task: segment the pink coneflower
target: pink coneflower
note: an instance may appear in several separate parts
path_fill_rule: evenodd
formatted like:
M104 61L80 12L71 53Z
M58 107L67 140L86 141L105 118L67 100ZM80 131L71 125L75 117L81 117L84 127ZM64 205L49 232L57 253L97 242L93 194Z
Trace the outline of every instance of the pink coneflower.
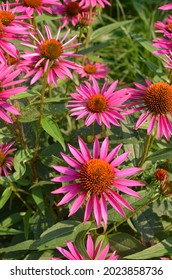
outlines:
M24 37L28 34L28 29L33 27L31 25L25 22L24 21L24 20L29 18L28 16L24 15L20 15L16 12L16 8L11 9L8 2L8 0L6 4L2 3L0 6L0 20L4 27L4 37L6 33L8 35L7 38L16 39L20 39Z
M12 170L13 162L13 157L9 156L8 155L16 150L16 148L9 149L11 148L11 146L16 142L10 142L12 143L8 143L0 144L0 176L8 176L8 171L6 170Z
M82 78L87 77L89 81L90 80L96 79L97 80L103 78L105 78L109 69L109 68L105 66L105 64L97 62L91 62L88 58L84 65L81 65L76 68L75 72L77 72L80 76Z
M68 51L68 50L76 47L81 44L75 43L77 44L70 45L77 37L77 35L70 39L64 43L65 40L71 31L69 29L61 40L59 39L61 28L59 28L55 39L52 38L52 35L49 27L45 25L46 36L47 34L47 39L45 39L41 32L37 29L38 34L40 37L40 41L32 34L30 34L34 41L35 39L35 44L21 43L24 45L33 48L35 52L26 51L24 55L20 55L26 60L22 64L31 69L27 76L35 75L34 76L31 81L31 84L35 83L46 71L49 65L48 79L48 83L54 83L57 87L57 80L56 82L57 77L64 80L66 75L67 76L72 79L72 75L69 69L76 69L76 64L64 58L71 58L79 55L74 53L74 51Z
M134 83L138 89L130 89L131 97L130 96L131 103L126 106L137 106L137 108L134 108L128 112L132 113L144 110L144 111L139 118L134 128L137 129L149 119L150 119L147 131L147 133L149 136L157 125L157 134L159 140L164 135L167 140L169 140L172 133L171 115L172 109L172 86L165 82L159 82L152 84L149 80L145 80L146 86L138 83Z
M7 111L15 115L19 115L20 114L18 110L15 107L5 101L8 99L12 96L19 93L23 92L28 88L25 86L17 87L11 88L11 87L21 83L26 80L13 80L20 75L20 70L14 70L14 67L12 66L8 67L7 65L1 64L0 65L0 118L9 123L12 123L12 119L11 118L5 111Z
M75 246L69 241L66 241L67 246L69 250L69 251L61 247L57 247L57 250L65 257L70 260L106 260L104 259L111 260L117 260L118 258L118 256L115 251L111 254L109 256L109 250L110 246L109 243L103 248L102 247L103 240L99 241L97 245L95 247L92 237L89 235L88 234L86 245L86 252L88 256L88 258L83 257L79 252ZM61 260L58 258L53 258L53 260Z
M127 89L122 89L115 92L118 81L113 82L111 86L107 90L108 82L107 80L101 89L100 89L96 80L93 80L93 85L85 81L85 85L81 84L80 87L76 87L77 93L72 93L71 95L74 100L70 100L67 107L70 108L72 113L71 116L77 116L77 120L87 116L85 121L85 125L88 126L96 120L99 125L103 124L110 129L110 123L116 126L120 126L118 120L124 120L123 114L125 114L125 112L122 108L121 104L129 98L129 95L127 95Z
M106 4L107 5L111 6L111 3L109 1L105 0L81 0L80 5L84 5L86 7L90 7L88 6L96 7L94 6L99 5L103 8L104 8Z
M66 175L58 176L51 180L54 182L64 182L75 181L51 192L54 194L66 193L62 199L57 205L58 206L65 204L72 200L77 196L70 210L69 216L73 215L85 202L86 204L85 208L84 223L88 220L92 212L93 211L98 226L100 226L102 218L106 227L107 224L108 214L106 201L108 201L115 210L121 215L125 217L125 213L121 205L132 211L133 209L129 204L118 192L120 191L139 198L141 197L135 191L130 188L133 186L143 186L143 184L134 180L124 178L134 174L140 171L140 168L130 168L119 170L117 167L127 159L129 152L124 153L119 156L117 154L122 145L119 145L108 154L108 147L109 143L107 138L102 142L101 148L97 137L94 142L92 156L90 153L84 141L79 137L79 144L81 152L79 152L76 148L69 144L68 147L75 159L65 154L61 153L63 158L72 168L61 166L52 166L55 170Z
M42 15L44 11L45 12L52 14L52 10L53 6L57 5L58 4L57 0L16 0L14 4L14 5L16 8L17 12L24 12L31 17L35 10L39 15Z
M74 26L78 23L78 15L82 14L83 12L87 12L88 10L87 8L83 8L82 5L75 0L64 0L63 3L59 3L57 7L54 9L54 13L62 15L62 17L57 21L63 22L62 26L61 27L63 28L70 23Z

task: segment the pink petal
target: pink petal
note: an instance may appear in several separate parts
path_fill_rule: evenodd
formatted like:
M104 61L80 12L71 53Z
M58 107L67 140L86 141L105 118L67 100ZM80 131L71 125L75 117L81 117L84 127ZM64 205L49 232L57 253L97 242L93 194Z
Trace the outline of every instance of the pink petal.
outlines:
M86 250L90 258L93 259L94 255L94 244L92 239L90 235L88 235L87 240L86 246Z
M123 177L130 176L142 170L143 169L139 168L135 167L136 168L129 168L122 170L115 171L115 176L117 177L120 176L118 177Z
M116 201L117 199L117 202L121 204L128 209L132 211L133 209L127 201L120 195L114 191L112 189L108 188L109 191L113 197L113 199L114 197Z
M100 144L98 139L96 136L93 146L93 158L98 158L100 149Z
M67 193L57 205L58 206L62 205L67 203L75 197L78 193L77 191L75 192L71 192Z
M103 195L104 194L101 194L100 201L101 212L105 227L106 226L107 226L108 213L106 201Z
M149 123L147 131L148 135L150 135L153 130L155 126L156 120L157 115L153 115Z
M90 153L88 148L87 147L87 146L83 140L79 137L78 136L78 140L80 148L80 149L85 160L88 161L91 159Z
M93 198L94 215L96 220L97 226L100 227L102 215L101 217L101 210L100 203L96 194Z
M74 175L69 175L65 176L59 176L52 179L51 181L56 182L64 182L74 180L78 178L78 176Z
M114 160L114 158L122 146L122 144L119 144L118 146L113 149L105 159L106 162L110 162L113 158Z
M115 179L114 183L121 184L119 185L134 186L143 186L146 185L142 183L135 180L125 179Z
M80 164L69 156L64 154L62 152L60 153L63 158L71 167L81 169L81 164Z
M77 197L71 208L68 216L70 217L72 215L81 207L85 200L87 193L88 192L85 192L81 193L78 197L78 199Z
M106 192L106 197L108 201L117 212L124 217L126 216L123 209L121 207L111 195Z
M121 191L122 192L138 198L141 198L141 196L135 191L130 188L127 187L116 183L114 183L114 187Z
M90 197L89 196L88 200L86 204L84 218L84 223L88 220L92 212L93 206L93 197L91 194Z
M102 143L100 150L100 159L105 159L107 155L108 151L109 141L108 142L108 137L106 137L104 141Z
M125 161L128 157L128 156L130 153L131 152L126 152L122 154L115 159L111 162L111 166L114 167L119 165Z
M52 165L53 168L57 171L64 174L71 175L78 175L78 172L70 168L62 166L58 166Z
M73 145L68 144L69 149L72 154L77 160L78 161L82 164L84 164L86 162L84 158L83 157L83 156L77 149L72 146Z
M107 244L103 250L102 250L97 259L100 260L104 260L106 257L109 251L109 244Z

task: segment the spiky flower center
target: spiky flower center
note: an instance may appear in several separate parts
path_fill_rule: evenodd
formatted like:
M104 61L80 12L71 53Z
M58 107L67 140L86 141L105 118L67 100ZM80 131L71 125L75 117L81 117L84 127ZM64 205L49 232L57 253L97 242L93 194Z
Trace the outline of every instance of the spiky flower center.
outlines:
M155 114L166 114L170 112L172 112L172 86L164 82L159 82L149 86L146 90L144 94L144 101L149 111L154 113Z
M66 4L65 12L67 15L67 16L71 17L76 16L82 12L82 9L77 2L68 2L70 3Z
M87 106L89 109L90 110L95 113L100 113L106 110L107 106L107 102L105 98L102 94L96 94L92 96L91 96L89 100L88 101Z
M36 8L42 5L42 0L23 0L26 6L33 8Z
M82 166L80 173L80 180L84 189L92 193L97 194L101 193L104 191L113 184L113 183L115 176L114 170L112 166L104 160L100 159L91 159Z
M170 23L166 25L165 28L168 32L172 32L172 23Z
M4 164L5 158L5 157L4 153L0 151L0 167Z
M49 39L41 43L40 48L41 55L46 58L52 60L57 59L61 55L63 50L62 45L60 42L54 39Z
M0 11L0 20L1 22L4 26L8 26L14 19L15 18L14 14L8 11Z
M84 71L88 74L92 74L96 73L96 69L95 65L91 64L87 64L84 68Z
M163 169L158 169L157 171L156 169L155 175L156 179L160 181L163 181L167 179L168 175L167 171Z

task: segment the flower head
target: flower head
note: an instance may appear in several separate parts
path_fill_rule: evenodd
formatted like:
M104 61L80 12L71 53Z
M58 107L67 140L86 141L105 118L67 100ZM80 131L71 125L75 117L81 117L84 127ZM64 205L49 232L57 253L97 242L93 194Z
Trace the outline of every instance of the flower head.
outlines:
M45 26L45 30L47 37L46 39L38 29L37 31L40 37L40 40L35 37L32 33L30 34L33 40L37 43L34 45L22 42L22 44L34 49L34 52L26 51L24 52L26 53L20 56L24 58L23 66L30 68L29 74L24 77L34 76L31 81L31 84L35 83L39 78L43 76L49 65L48 78L48 83L54 83L57 87L57 80L56 82L57 77L61 79L65 80L65 75L72 79L72 75L69 69L75 69L76 65L72 62L65 58L72 58L78 55L73 52L75 51L67 51L81 44L75 43L77 44L70 45L77 37L77 35L70 39L64 43L65 40L69 34L70 30L69 29L61 40L59 39L61 28L58 29L57 34L55 40L52 36L50 28L47 26Z
M11 146L16 142L12 142L8 143L0 144L0 176L8 176L8 170L12 170L13 162L13 157L9 156L8 155L16 150L16 148L12 148L11 150Z
M158 169L157 171L156 169L155 176L158 181L163 181L167 179L168 178L168 174L166 170L162 169Z
M94 63L87 59L84 65L81 65L76 68L75 72L77 72L81 77L82 78L87 77L89 81L90 80L96 79L97 80L106 77L107 73L109 70L110 69L103 64L104 63L94 62Z
M8 67L8 66L4 64L0 64L0 118L9 123L12 123L12 119L11 118L5 111L7 111L13 114L18 115L20 114L18 110L13 106L5 101L15 94L22 92L24 92L27 88L26 86L16 87L11 87L23 82L24 80L13 80L20 75L20 70L14 70L14 67L12 66Z
M146 82L146 86L135 82L137 89L130 89L131 96L130 99L132 102L126 106L136 106L138 107L128 111L128 113L133 113L142 110L144 111L139 118L134 128L137 129L143 124L150 118L147 131L148 135L150 135L156 126L157 123L157 131L158 139L162 139L163 134L168 141L172 133L172 125L170 120L171 116L172 108L172 86L165 82L159 82L152 84L149 80L145 80Z
M64 182L75 181L51 192L54 194L66 193L57 206L65 204L72 200L77 196L70 210L69 216L73 215L86 201L84 219L84 223L88 220L93 210L93 213L98 226L100 226L102 219L106 227L107 224L108 215L107 206L107 200L115 210L121 215L125 217L125 213L121 205L130 210L133 210L129 203L117 192L120 191L139 198L141 197L135 191L130 188L133 186L143 186L143 184L137 181L124 178L134 174L140 171L140 168L129 168L121 170L117 167L127 159L129 152L124 153L119 156L117 154L122 145L117 145L108 155L108 147L109 143L107 138L102 142L101 148L97 137L94 142L92 156L90 153L84 141L79 137L79 144L81 152L79 152L76 148L69 144L68 147L75 159L65 154L61 153L63 158L72 168L61 166L52 166L55 170L65 175L56 177L51 181L58 182Z
M39 15L42 15L44 11L45 12L52 14L52 10L53 6L58 5L57 0L16 0L14 4L16 8L17 12L23 12L30 16L32 16L35 10Z
M86 7L91 7L89 6L96 7L94 6L99 5L103 8L105 8L105 5L107 5L111 6L110 2L106 0L81 0L80 5L84 5Z
M86 252L88 256L88 258L83 257L79 252L75 246L69 241L66 241L66 245L67 245L69 251L61 247L57 247L57 250L65 257L70 260L106 260L104 259L111 260L116 260L118 259L118 255L116 255L116 252L113 252L110 256L109 253L109 249L110 247L109 242L103 249L102 246L103 240L99 241L96 247L95 245L94 245L92 237L89 235L88 234L86 245ZM53 260L61 260L58 258L53 258Z
M88 10L87 8L83 8L82 5L75 0L64 0L63 3L59 3L54 10L54 14L55 13L62 15L62 17L57 21L63 22L62 26L61 26L62 28L69 24L70 22L74 27L78 22L78 15L80 15L84 12L87 12Z
M122 108L121 104L129 98L127 93L127 89L122 89L115 92L118 81L113 82L111 86L107 90L108 82L107 80L101 89L100 89L96 80L92 78L93 82L93 85L85 81L85 85L81 84L80 87L76 87L77 93L72 93L71 95L74 100L70 100L67 107L70 108L72 113L71 116L77 116L77 120L86 116L85 125L88 126L96 120L99 125L105 124L106 127L110 128L110 123L116 126L120 126L118 120L124 120L123 114L125 114L125 112Z

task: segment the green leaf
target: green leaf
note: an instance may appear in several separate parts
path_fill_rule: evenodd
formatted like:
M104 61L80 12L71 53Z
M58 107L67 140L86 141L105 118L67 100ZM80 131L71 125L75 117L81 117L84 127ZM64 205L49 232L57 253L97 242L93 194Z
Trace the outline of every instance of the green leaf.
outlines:
M6 177L5 176L0 178L0 184L2 184L16 181L21 178L24 174L26 170L26 168L25 163L30 160L33 156L32 154L33 150L31 149L27 149L29 150L21 150L17 151L14 157L14 169L16 170L13 174Z
M170 148L165 148L160 150L156 152L155 152L146 159L152 161L154 161L152 162L168 159L172 159L172 149Z
M49 117L44 117L41 122L42 127L48 134L54 138L54 140L59 142L65 151L66 147L65 149L65 144L64 139L61 133L57 123L50 117L48 116Z
M9 227L21 221L23 217L25 214L25 212L20 212L22 213L17 213L11 214L9 217L5 218L2 222L1 220L0 227Z
M43 215L45 215L45 207L44 200L42 192L42 189L39 187L34 187L36 188L32 188L32 196L35 202Z
M7 235L14 235L23 233L23 231L11 228L5 227L0 227L0 235L4 235L2 236Z
M131 34L131 37L135 40L147 50L152 53L156 50L156 48L152 46L152 42L145 39L146 38L140 37L139 36L135 34Z
M162 223L161 223L160 219L157 214L152 211L151 207L147 207L136 213L132 220L137 230L145 241L152 241L157 234L163 231Z
M92 34L91 36L91 40L94 41L96 39L100 39L100 37L106 35L116 29L120 28L120 27L131 23L133 21L129 20L127 20L123 21L117 22L107 25L95 30Z
M139 241L135 238L127 233L123 232L117 232L119 233L115 233L108 236L109 240L109 242L111 245L111 250L114 251L116 250L119 255L122 256L126 256L127 254L131 254L139 251L143 249L144 247L140 241Z
M33 97L40 96L40 93L36 91L33 91L29 90L27 91L22 93L16 94L16 95L11 97L10 99L12 100L17 99L28 98Z
M11 195L12 191L11 187L7 187L9 188L6 188L2 194L1 198L0 199L0 209L2 209L6 202L7 202Z
M0 249L0 253L5 253L3 252L7 253L12 252L22 251L29 250L31 245L34 241L35 240L26 240L28 241L23 241L25 242L18 243L15 245L4 248L2 248Z
M31 246L32 250L36 249L41 250L53 249L58 246L62 247L66 246L66 240L71 240L69 241L73 242L77 234L81 231L85 229L85 230L89 228L92 222L88 222L83 225L80 222L68 220L67 221L59 222L51 227L43 233L40 237L40 239L35 241Z
M168 255L172 254L172 237L169 237L163 240L159 243L153 246L139 252L134 254L129 255L124 258L129 259L148 259L160 257L167 255Z

